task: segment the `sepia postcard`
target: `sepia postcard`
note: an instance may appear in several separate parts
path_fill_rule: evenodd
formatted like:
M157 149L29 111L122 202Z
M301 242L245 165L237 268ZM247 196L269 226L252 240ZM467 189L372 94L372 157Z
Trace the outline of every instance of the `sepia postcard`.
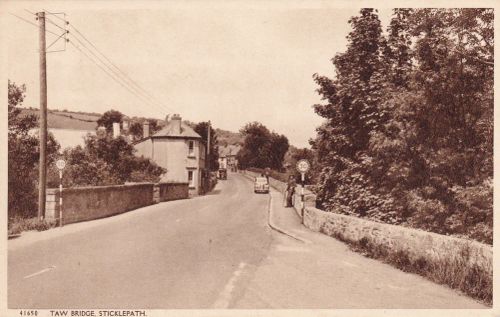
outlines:
M15 317L287 316L498 316L498 256L493 247L498 243L498 217L494 217L494 170L498 137L494 138L495 88L495 1L397 1L390 4L372 1L220 1L0 1L0 34L3 113L1 117L2 141L3 232L0 298L0 316Z

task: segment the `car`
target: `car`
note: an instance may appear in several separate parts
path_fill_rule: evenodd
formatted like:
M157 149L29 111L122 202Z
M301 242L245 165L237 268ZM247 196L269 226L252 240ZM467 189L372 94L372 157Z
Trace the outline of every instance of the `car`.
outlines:
M222 180L226 180L227 178L227 170L223 168L221 168L220 170L219 168L218 174L218 178Z
M257 177L255 178L254 187L254 193L269 193L269 185L268 181L266 177Z

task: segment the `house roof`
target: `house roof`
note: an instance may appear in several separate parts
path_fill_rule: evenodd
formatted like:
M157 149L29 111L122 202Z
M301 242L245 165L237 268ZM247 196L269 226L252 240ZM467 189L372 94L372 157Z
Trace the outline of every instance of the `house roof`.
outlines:
M181 126L180 133L176 131L175 127L172 123L172 121L169 121L166 126L159 131L152 135L152 137L166 137L187 138L201 138L201 136L197 133L189 126L183 122L181 122Z
M219 156L222 157L233 156L237 155L241 148L241 146L239 145L228 145L224 147L219 147Z

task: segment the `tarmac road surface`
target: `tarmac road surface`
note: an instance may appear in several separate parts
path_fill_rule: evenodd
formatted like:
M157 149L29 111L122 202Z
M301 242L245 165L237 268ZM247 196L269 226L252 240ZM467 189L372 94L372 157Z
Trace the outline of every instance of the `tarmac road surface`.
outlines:
M387 265L352 252L343 244L329 237L303 229L293 229L306 239L308 243L298 241L271 229L268 224L269 194L253 194L253 184L240 174L230 173L227 180L220 182L211 194L184 200L161 203L109 218L70 225L43 232L28 233L8 242L8 308L97 308L160 309L189 308L457 308L489 308L444 286L438 285L412 274L405 273ZM279 193L272 192L274 212L288 212L280 207ZM293 215L281 214L285 218ZM286 224L294 221L291 217Z

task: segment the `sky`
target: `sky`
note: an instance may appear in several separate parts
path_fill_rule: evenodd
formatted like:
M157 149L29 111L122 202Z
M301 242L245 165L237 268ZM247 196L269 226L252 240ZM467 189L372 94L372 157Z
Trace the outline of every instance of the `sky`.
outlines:
M335 74L331 58L346 49L346 35L350 32L349 18L358 14L359 8L345 7L324 2L283 1L231 2L122 2L118 1L90 2L29 2L6 6L8 11L36 24L35 16L23 9L31 11L65 12L67 21L89 40L112 62L157 100L154 106L138 98L113 80L72 45L66 44L66 51L47 53L48 108L102 113L112 108L130 116L141 116L162 119L168 114L179 113L183 119L195 122L211 120L213 127L237 132L247 122L259 121L273 131L287 136L291 144L300 147L308 147L308 140L316 135L315 129L324 120L313 112L312 105L322 102L312 77L314 73L331 77ZM39 83L38 28L11 15L6 15L8 30L5 34L7 46L8 78L19 84L26 83L27 90L24 106L39 107ZM390 8L378 9L384 30L392 13ZM49 50L64 49L63 41L58 41ZM50 21L62 26L62 21L53 15L48 15ZM47 29L59 34L59 29L48 21ZM47 33L47 46L57 37ZM81 43L72 40L83 50Z

